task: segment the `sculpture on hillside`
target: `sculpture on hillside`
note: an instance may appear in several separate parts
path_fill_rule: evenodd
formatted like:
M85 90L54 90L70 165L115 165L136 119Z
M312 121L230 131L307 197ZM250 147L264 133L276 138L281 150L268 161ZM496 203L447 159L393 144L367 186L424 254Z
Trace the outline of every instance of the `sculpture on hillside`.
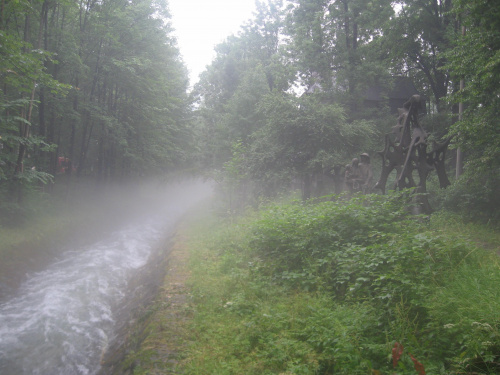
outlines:
M372 183L373 177L373 173L370 162L370 158L367 153L363 153L360 155L360 159L356 158L352 159L351 163L345 166L344 178L345 184L345 190L351 193L355 193L362 192L363 194L367 194L371 192Z
M429 213L431 209L426 196L426 183L427 177L431 170L436 169L441 188L445 188L450 184L445 171L445 154L451 138L442 143L433 142L433 150L427 153L427 132L419 125L418 114L422 107L422 101L420 95L413 95L399 110L398 124L392 128L392 133L386 134L384 150L379 152L382 158L382 169L380 178L374 187L380 189L384 194L388 178L392 171L396 170L397 174L394 189L401 189L415 187L417 194L417 202L423 212ZM418 183L416 183L413 174L416 170L418 175Z
M370 157L367 153L363 153L359 156L361 157L361 161L358 166L359 170L359 176L362 194L369 194L371 191L373 177L373 173L370 161Z
M353 158L350 164L345 166L345 183L347 191L351 193L360 191L359 186L359 158Z

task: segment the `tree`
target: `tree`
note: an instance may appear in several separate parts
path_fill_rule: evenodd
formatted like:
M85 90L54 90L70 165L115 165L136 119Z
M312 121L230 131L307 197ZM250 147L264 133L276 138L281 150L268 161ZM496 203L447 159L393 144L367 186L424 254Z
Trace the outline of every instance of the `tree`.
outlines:
M26 167L25 159L28 154L33 152L38 148L46 148L50 146L41 138L32 133L32 125L37 87L45 87L55 93L63 91L66 87L49 75L46 70L46 63L52 59L52 54L41 49L42 33L47 11L47 1L40 4L35 4L27 9L23 9L23 5L15 4L10 4L6 12L2 11L2 28L0 32L0 82L1 86L0 97L1 112L0 117L0 134L3 150L0 156L0 185L9 186L10 198L21 202L23 198L23 187L34 182L48 182L52 176L42 171L37 170L31 161ZM39 25L35 40L35 47L32 43L31 23L33 14L38 14L37 20ZM22 27L18 24L16 14L25 11L24 22Z
M312 185L314 178L320 175L330 173L335 164L341 164L350 158L353 154L370 146L370 136L374 134L374 128L372 123L365 121L348 122L343 108L337 104L329 104L323 100L321 94L304 95L299 98L289 94L271 93L260 103L260 108L266 120L266 125L253 135L254 140L247 155L249 174L267 190L261 192L266 195L275 193L278 187L289 186L290 182L297 178L300 182L304 200L312 196Z
M450 96L451 100L456 103L461 101L465 103L464 120L456 123L450 132L459 139L460 144L469 155L469 157L479 162L474 166L484 170L499 167L500 139L498 128L498 118L500 114L500 65L500 5L484 1L457 1L454 11L468 31L464 36L457 36L454 48L446 54L449 60L447 67L456 79L464 78L466 87Z
M281 1L270 1L266 4L258 2L255 19L245 25L237 36L231 36L216 47L216 58L202 75L199 83L195 86L194 95L199 104L197 112L200 126L201 142L200 146L201 154L200 158L204 168L213 168L220 169L232 156L233 146L240 141L245 148L251 141L251 135L263 125L262 117L258 112L257 107L262 97L273 91L287 91L293 79L293 72L283 64L279 55L280 43L280 32L282 28Z
M267 7L259 3L256 18L247 24L237 36L233 36L217 47L217 57L204 73L195 89L200 105L198 111L203 142L201 146L205 166L227 171L228 163L246 185L248 177L255 181L256 194L271 195L283 188L289 187L293 180L301 181L304 199L310 197L314 178L329 172L335 164L344 164L353 154L371 149L371 138L376 128L373 122L364 120L354 109L353 103L360 99L350 100L346 82L351 82L358 93L381 71L376 63L364 65L369 50L364 50L356 57L358 65L348 63L347 53L342 52L344 60L336 55L348 39L356 50L369 44L369 30L380 27L366 15L354 17L364 25L356 27L355 39L338 37L352 32L350 28L341 27L335 22L354 16L342 6L341 11L331 2L306 0L293 2L281 12L281 2L269 2ZM317 83L318 90L309 90L312 94L299 96L293 87L297 80L308 86ZM379 1L375 4L377 17L383 18L392 12L388 1ZM353 1L347 5L370 7L369 2ZM358 69L365 70L363 78L358 73ZM355 72L349 80L347 72ZM347 103L349 111L344 110Z
M444 52L450 48L456 29L455 19L451 13L452 7L452 0L421 0L417 1L398 1L399 13L387 23L383 31L384 35L382 48L389 51L389 56L394 73L410 76L420 87L422 92L428 96L433 98L438 112L446 111L445 98L451 86L450 74L444 68L447 62Z
M296 65L299 77L307 88L318 82L324 90L333 92L334 100L342 103L350 109L349 117L359 110L363 92L370 86L385 80L388 70L381 65L383 56L380 56L378 42L381 36L382 27L393 13L390 1L384 0L375 1L353 0L330 1L318 0L298 0L289 2L286 32L290 39L289 55Z
M454 13L466 30L465 35L457 35L453 48L446 53L447 63L446 68L457 82L463 78L465 82L464 88L449 95L452 103L464 102L464 112L461 121L457 121L450 129L450 135L454 136L459 147L465 152L466 160L464 175L459 179L450 193L449 206L453 208L459 207L463 213L470 215L474 214L482 218L499 220L498 209L500 202L498 196L498 187L500 183L500 136L498 122L500 114L500 50L500 3L483 0L470 1L458 0L454 2Z
M69 176L76 170L79 177L89 176L101 182L129 178L135 175L155 174L184 166L191 157L193 133L191 128L190 103L186 93L188 84L187 71L180 58L169 20L168 7L166 1L84 0L77 2L32 0L28 2L3 1L0 17L0 85L0 133L2 148L0 155L0 184L4 187L10 184L12 192L19 192L18 183L23 181L32 185L37 181L48 182L54 174L56 182ZM65 160L64 165L58 165L58 160Z

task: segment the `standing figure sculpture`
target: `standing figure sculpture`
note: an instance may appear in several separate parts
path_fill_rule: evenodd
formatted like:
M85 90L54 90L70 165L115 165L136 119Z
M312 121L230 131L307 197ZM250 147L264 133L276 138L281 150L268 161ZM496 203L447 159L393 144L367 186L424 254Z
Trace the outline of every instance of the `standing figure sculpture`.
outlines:
M360 190L359 177L360 179L359 168L359 158L353 158L350 164L346 165L345 176L345 182L347 190L351 193L359 192Z
M361 191L365 194L369 194L371 191L371 186L373 178L373 173L370 162L370 157L367 153L363 153L360 155L361 161L358 166L359 170L359 179L361 187Z

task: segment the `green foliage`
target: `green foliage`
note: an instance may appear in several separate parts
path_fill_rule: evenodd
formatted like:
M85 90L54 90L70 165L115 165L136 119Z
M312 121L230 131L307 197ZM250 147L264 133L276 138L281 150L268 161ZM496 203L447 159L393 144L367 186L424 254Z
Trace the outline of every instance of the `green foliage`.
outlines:
M447 61L442 52L449 49L455 37L455 22L451 13L452 7L452 1L443 1L439 2L428 0L422 1L399 1L399 13L383 26L383 48L389 51L386 57L390 60L389 64L396 74L409 75L413 80L421 93L425 94L436 105L438 112L446 111L445 98L451 85L449 72L443 68Z
M345 106L348 111L349 118L359 118L357 113L362 105L362 96L370 85L379 84L387 74L387 68L381 65L382 59L378 45L382 27L394 13L391 2L386 0L369 1L361 0L348 0L339 2L308 0L304 1L290 1L287 9L285 34L290 38L287 48L287 55L294 63L301 83L306 89L318 82L323 89L334 93L334 100Z
M90 174L102 181L127 177L137 174L146 175L184 167L191 158L193 134L190 128L189 105L186 93L188 82L186 69L182 64L169 21L167 2L140 1L132 3L124 1L85 2L81 3L40 1L32 3L10 3L3 9L0 36L1 89L0 94L0 134L4 147L0 154L1 179L12 179L24 162L38 171L54 175L58 172L57 157L67 157L73 166L66 171L68 175L75 171L80 175ZM45 179L45 174L32 175L28 178ZM57 146L47 150L40 142Z
M223 165L222 170L218 170L213 173L213 177L217 184L216 187L217 201L220 206L219 213L222 217L226 215L232 216L241 213L250 200L252 184L248 178L248 173L245 167L245 148L242 142L235 142L232 147L232 151L233 157Z
M450 98L452 103L463 102L465 110L462 121L456 122L452 127L450 133L455 135L461 148L469 154L471 174L478 176L490 170L498 171L499 166L500 140L498 133L498 120L500 104L498 82L500 78L500 30L498 20L500 16L500 6L497 2L492 3L483 1L460 1L455 2L454 12L460 20L466 30L464 35L457 35L454 45L447 52L448 63L446 67L457 80L464 79L466 87L462 90L457 90Z
M4 30L0 30L0 50L1 82L5 85L0 94L2 99L1 101L3 105L6 98L9 99L6 104L13 100L17 100L19 93L29 94L33 88L34 82L38 82L55 92L60 91L67 91L69 86L61 83L54 79L46 70L45 65L50 62L54 64L53 54L49 51L35 48L30 42L21 39L19 35ZM12 93L5 88L14 89Z
M294 270L300 270L310 265L310 260L314 259L318 262L318 266L323 262L327 265L337 251L344 251L346 246L363 246L376 245L380 235L385 237L404 231L408 223L403 220L409 216L398 202L403 197L395 196L390 199L382 196L372 195L370 196L360 196L350 200L339 199L316 204L300 204L274 207L265 212L261 221L257 222L255 226L255 236L252 243L266 259L276 264L279 270L280 265L288 272ZM400 225L393 224L400 219Z
M59 82L47 72L46 65L55 61L51 52L35 48L26 38L22 40L20 36L10 31L0 30L0 82L2 86L0 93L0 187L5 184L18 185L12 189L20 191L25 187L39 183L45 184L52 181L53 176L47 172L35 170L32 160L24 163L25 153L33 153L37 150L48 151L54 151L54 145L49 145L42 137L29 135L32 124L31 112L34 105L34 98L29 96L38 84L43 86L53 95L58 95L66 93L69 86ZM8 212L16 219L11 222L18 222L23 215L23 208L14 203L10 204L4 205L3 211Z
M289 188L293 182L300 184L305 200L311 196L311 182L315 176L328 174L335 164L343 164L355 154L374 149L373 143L379 124L360 110L363 104L362 91L388 73L372 59L374 50L362 49L368 45L380 23L392 13L390 2L382 0L377 2L351 1L347 10L337 4L313 1L289 2L271 1L267 4L259 3L256 17L246 25L237 36L231 36L216 48L217 56L196 85L195 92L200 104L199 111L201 141L200 148L203 167L219 170L232 157L231 146L240 141L246 149L240 166L253 183L253 197L272 197ZM344 31L336 21L353 18L356 24ZM349 46L343 46L343 36L337 36L340 31L348 34ZM367 7L376 18L363 16L363 12ZM351 89L346 94L346 86L355 87L356 97ZM355 41L349 33L357 33Z
M449 275L450 278L446 284L436 290L435 294L429 302L432 319L426 329L435 331L433 337L440 342L442 346L453 350L445 350L445 355L451 359L452 366L456 368L465 368L469 371L483 373L497 373L500 369L498 363L500 348L500 293L498 287L500 280L500 270L498 262L491 262L487 259L474 264L462 263L454 272Z
M221 234L211 230L211 236L200 240L211 245L196 247L200 253L194 254L193 273L194 338L184 364L188 373L230 373L365 374L377 369L380 373L416 374L410 354L424 365L427 374L452 374L469 371L487 374L497 372L500 321L498 301L499 262L497 256L478 248L455 230L434 229L432 219L409 216L406 192L385 196L368 196L330 201L272 205L255 215L242 219L230 228L224 225ZM406 348L396 370L392 370L391 351L395 341Z
M351 155L355 151L368 146L370 137L374 133L373 124L368 121L347 121L345 112L341 106L334 104L328 104L321 95L305 95L299 98L292 95L287 95L276 93L271 93L262 99L259 105L259 110L266 120L265 125L252 135L253 141L247 150L246 165L249 175L261 189L259 193L265 196L271 196L279 192L279 188L290 186L290 181L294 179L301 181L310 181L310 176L328 171L336 163L340 163ZM307 182L304 182L303 192L305 191Z
M289 292L261 276L258 261L240 240L246 231L245 223L241 223L232 230L221 235L211 230L211 238L204 237L212 245L208 247L197 245L193 246L191 270L193 275L192 296L194 304L194 318L191 326L194 336L181 369L187 374L210 373L224 373L266 374L285 373L308 374L324 373L363 374L371 369L366 353L383 349L384 345L374 345L365 341L363 333L375 325L370 306L361 304L354 306L335 305L328 296L316 296L298 292Z
M440 198L439 203L447 210L461 215L463 219L471 221L488 222L496 226L500 221L500 214L498 210L500 206L500 199L498 193L498 187L500 183L500 169L484 170L484 166L476 168L483 168L483 174L478 175L478 169L474 169L472 162L463 175L452 185L445 190L440 192Z
M360 197L349 202L337 201L308 206L288 206L271 209L255 227L252 243L265 261L263 268L277 283L309 291L316 290L330 292L340 301L369 301L387 314L379 319L393 319L391 307L402 298L411 305L413 314L424 314L425 301L434 285L443 283L443 275L458 264L467 253L467 245L449 238L434 235L426 229L425 225L410 217L401 204L402 197L397 195L389 199L380 196Z

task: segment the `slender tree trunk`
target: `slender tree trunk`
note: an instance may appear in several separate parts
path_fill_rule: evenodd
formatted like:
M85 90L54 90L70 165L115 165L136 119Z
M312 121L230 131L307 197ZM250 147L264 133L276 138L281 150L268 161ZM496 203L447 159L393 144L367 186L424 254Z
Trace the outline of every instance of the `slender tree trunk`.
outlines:
M72 175L73 165L75 158L75 147L76 125L76 119L71 120L71 129L69 146L68 155L69 163L67 171L68 177ZM76 114L78 110L78 93L75 91L73 99L72 109ZM77 88L79 80L77 76L75 83Z
M303 175L302 186L302 200L305 201L311 198L312 186L312 178L311 174L307 173Z
M39 103L38 107L39 111L39 135L45 138L46 134L46 130L45 111L47 103L46 90L43 86L42 88L41 86L39 94ZM39 34L39 38L41 38L43 33L43 45L45 50L48 51L48 8L48 4L46 0L42 6L41 19L40 30ZM45 68L49 67L46 61L44 64ZM39 41L39 49L41 45L41 41Z
M86 159L92 133L93 125L93 119L92 121L90 110L85 110L85 116L83 122L83 130L81 148L79 161L78 166L77 175L80 176L85 166ZM103 39L101 38L98 51L96 64L90 93L89 94L88 102L92 103L95 97L95 92L98 80L99 73L100 69L100 61L103 42Z
M37 84L34 80L29 101L27 112L22 111L21 118L25 120L20 122L20 138L27 138L30 136L31 120ZM23 141L19 146L18 153L14 175L16 175L23 172L23 164L26 151L26 145ZM45 0L42 6L42 10L40 20L37 48L40 49L41 45L44 16L43 16L48 5L47 0ZM29 40L30 20L29 14L27 14L25 19L24 38L25 42ZM19 196L19 200L22 200L21 196Z
M457 179L462 175L463 171L463 154L460 148L461 147L457 148L456 159L456 177ZM463 104L462 100L459 104L459 121L461 121L463 117ZM460 81L460 91L463 91L465 87L465 81L463 77ZM462 26L462 37L464 37L466 32L465 26Z
M81 142L79 158L78 163L77 176L80 177L85 167L86 158L88 146L87 137L89 127L89 123L93 120L91 120L90 111L85 109L83 119L83 126Z
M350 40L349 36L350 30L349 18L348 11L349 11L348 6L348 0L344 0L343 2L344 8L344 21L345 41L347 50L349 50L350 46Z
M99 140L98 155L97 176L97 184L100 186L103 181L104 168L105 148L105 144L104 146L105 141L104 134L102 134ZM104 130L101 131L104 132Z
M0 30L3 30L4 16L5 0L1 0L0 7Z

